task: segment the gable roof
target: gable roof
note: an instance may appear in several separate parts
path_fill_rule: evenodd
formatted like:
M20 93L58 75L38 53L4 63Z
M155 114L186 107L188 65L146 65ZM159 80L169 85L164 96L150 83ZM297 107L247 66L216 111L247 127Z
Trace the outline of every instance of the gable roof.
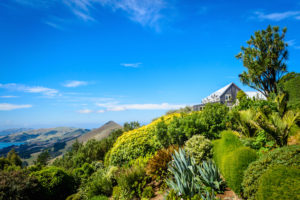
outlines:
M241 89L237 86L233 82L229 84L213 93L207 97L202 100L202 102L203 104L208 103L220 101L220 97L233 85L239 89Z

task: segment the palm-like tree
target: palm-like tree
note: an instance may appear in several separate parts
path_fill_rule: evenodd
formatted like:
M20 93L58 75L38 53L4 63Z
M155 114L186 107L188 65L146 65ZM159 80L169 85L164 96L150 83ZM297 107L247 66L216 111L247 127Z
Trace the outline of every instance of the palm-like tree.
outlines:
M262 129L268 134L275 140L277 145L282 146L287 145L288 138L290 134L293 127L296 126L297 122L300 121L300 113L297 109L296 111L292 110L287 110L287 99L285 94L281 94L283 95L278 95L275 99L277 106L277 111L271 112L265 112L263 109L255 110L250 109L246 111L241 111L240 114L243 124L245 134L252 129L247 128L250 124L258 129Z

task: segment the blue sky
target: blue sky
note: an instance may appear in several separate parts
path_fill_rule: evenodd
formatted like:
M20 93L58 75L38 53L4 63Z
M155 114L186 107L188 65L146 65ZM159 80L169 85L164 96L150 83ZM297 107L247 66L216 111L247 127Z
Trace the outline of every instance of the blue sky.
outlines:
M286 40L289 44L288 70L300 72L300 2L293 0L275 0L271 2L267 0L241 1L207 0L64 0L0 0L0 128L73 126L77 127L92 128L98 127L109 120L113 120L119 123L136 120L145 123L173 108L200 103L202 98L233 81L244 90L250 90L239 82L238 76L244 69L241 62L234 57L245 43L256 30L264 29L270 24L288 28Z

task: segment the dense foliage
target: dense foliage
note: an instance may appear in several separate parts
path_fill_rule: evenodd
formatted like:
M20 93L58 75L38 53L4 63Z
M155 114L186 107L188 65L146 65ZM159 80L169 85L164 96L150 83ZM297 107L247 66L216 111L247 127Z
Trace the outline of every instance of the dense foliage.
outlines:
M47 167L39 171L33 173L33 175L37 178L38 182L42 185L44 198L42 199L47 199L51 200L52 199L63 200L68 196L76 191L76 184L74 178L68 174L63 170L59 168L55 167L51 166L53 167Z
M263 156L255 162L251 163L247 169L244 174L244 178L242 183L243 189L243 195L248 199L256 199L256 194L258 190L259 180L259 179L263 173L271 167L278 165L291 166L300 166L300 146L298 145L292 145L294 146L289 146L281 148L276 149Z
M0 171L0 199L3 200L38 200L43 199L44 195L42 191L42 188L40 184L35 176L31 176L28 174L30 173L23 170L18 170L14 171Z
M148 125L142 127L131 131L126 132L119 137L114 144L109 155L108 159L108 163L112 165L119 165L124 164L141 156L145 156L148 154L152 154L162 147L155 133L155 127L159 122L164 121L167 123L173 119L174 117L180 115L175 113L176 114L169 115L163 118L158 119L154 121Z
M212 145L211 141L207 139L203 136L199 135L195 135L187 141L186 142L184 146L184 148L188 154L194 158L196 163L199 164L203 161L212 158Z
M300 92L299 94L300 88L300 73L291 72L282 77L282 78L279 83L279 90L280 90L288 95L288 107L291 108L300 108Z
M251 149L248 147L244 147L239 139L233 132L229 131L224 131L226 132L222 132L222 136L220 140L214 141L214 159L220 168L223 175L229 187L235 191L236 193L240 193L242 188L241 183L242 183L244 171L245 171L250 163L257 159L257 155L255 150Z
M161 179L165 178L167 174L168 164L172 159L172 155L176 149L177 150L178 150L178 146L171 145L166 149L161 149L156 152L154 156L150 158L148 162L146 167L146 171L147 175L148 175L154 179Z
M300 197L299 190L300 192L300 170L299 166L295 167L285 166L280 165L278 166L272 167L270 168L260 177L256 199L259 200L270 200L279 199L284 200L299 199Z
M221 171L224 171L223 163L223 160L225 156L229 154L229 153L242 146L242 144L241 142L235 134L231 131L225 131L221 133L221 139L213 141L213 151L214 155L213 156L214 160L219 167Z
M244 171L246 170L249 164L257 159L257 154L255 150L251 149L248 147L240 147L227 155L223 157L222 163L223 175L229 187L238 194L241 192L242 188L241 184L243 180Z

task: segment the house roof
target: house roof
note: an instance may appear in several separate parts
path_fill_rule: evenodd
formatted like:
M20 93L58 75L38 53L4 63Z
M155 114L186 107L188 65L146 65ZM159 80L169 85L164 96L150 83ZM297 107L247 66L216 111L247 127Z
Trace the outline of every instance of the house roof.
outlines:
M227 90L229 88L233 85L238 88L241 89L237 86L233 82L229 84L213 93L207 97L202 100L202 103L206 104L207 103L215 102L220 101L220 98Z
M266 100L266 97L261 93L257 91L252 91L248 92L245 92L246 94L249 98L253 98L257 99Z

